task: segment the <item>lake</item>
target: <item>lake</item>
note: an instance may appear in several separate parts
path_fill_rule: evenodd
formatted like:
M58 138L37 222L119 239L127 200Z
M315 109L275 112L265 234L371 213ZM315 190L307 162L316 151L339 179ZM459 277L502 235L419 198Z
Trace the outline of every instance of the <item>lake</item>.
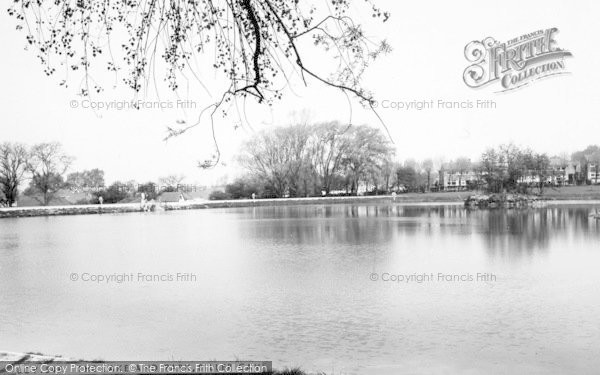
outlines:
M564 205L528 210L467 211L460 205L396 205L360 204L259 207L127 214L0 219L0 350L41 352L76 358L114 360L272 360L275 368L299 366L306 370L339 374L460 373L597 374L600 362L600 222L589 218L593 205Z

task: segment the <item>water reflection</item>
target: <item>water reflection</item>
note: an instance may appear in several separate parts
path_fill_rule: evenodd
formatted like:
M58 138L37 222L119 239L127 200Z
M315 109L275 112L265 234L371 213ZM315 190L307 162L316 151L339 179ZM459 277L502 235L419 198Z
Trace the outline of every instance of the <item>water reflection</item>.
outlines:
M586 206L566 206L529 210L468 211L459 205L437 206L371 205L347 205L239 208L122 215L94 215L0 220L0 344L9 350L57 353L72 357L123 360L196 358L207 359L262 358L273 360L278 368L299 365L308 370L352 374L414 373L423 362L447 370L438 373L465 373L476 367L471 373L594 373L600 364L600 332L597 328L600 306L597 302L600 224L587 216L594 209ZM457 274L487 272L498 274L498 282L400 284L370 280L373 272L413 273L440 272ZM103 274L196 272L199 281L193 283L89 283L70 281L72 272ZM390 366L390 371L382 372L382 366Z
M584 237L592 240L600 238L600 222L589 217L594 208L589 206L559 206L520 210L465 210L461 205L440 206L366 205L333 205L322 206L276 207L253 209L250 216L257 223L244 228L246 236L259 239L276 239L282 243L291 244L312 244L323 243L356 245L374 243L388 243L400 236L471 235L480 236L486 248L491 251L528 252L547 249L553 238Z

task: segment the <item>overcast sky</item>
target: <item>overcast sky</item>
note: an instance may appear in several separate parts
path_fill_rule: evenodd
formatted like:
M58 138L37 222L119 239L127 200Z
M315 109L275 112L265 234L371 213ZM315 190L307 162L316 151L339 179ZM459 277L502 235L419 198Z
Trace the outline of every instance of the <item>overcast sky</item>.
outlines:
M391 12L391 17L386 24L369 25L368 34L375 39L387 38L394 50L371 67L364 80L364 86L373 91L379 101L443 100L447 101L494 100L498 108L485 110L469 109L408 111L380 108L379 112L389 128L400 159L444 158L446 161L463 155L475 159L486 147L510 141L552 154L575 151L593 143L600 143L599 110L600 96L599 50L594 44L600 28L597 18L600 13L600 4L596 1L504 1L500 2L462 1L437 1L405 2L381 1L376 2ZM212 184L221 176L235 174L222 167L210 172L199 170L195 164L214 153L208 124L165 144L165 127L180 119L192 123L203 105L211 101L202 90L191 90L188 98L196 103L196 109L98 111L71 107L72 100L79 100L75 86L65 89L57 84L64 77L47 78L33 52L24 50L26 34L15 30L15 21L2 10L0 18L0 33L4 52L0 64L3 77L0 91L3 119L0 141L16 141L30 143L55 140L62 142L66 150L77 158L72 169L79 170L98 167L105 170L107 181L135 179L139 181L154 180L163 175L174 173L187 175L187 182ZM558 46L571 51L574 57L565 61L570 74L542 80L516 91L494 94L495 88L472 89L463 84L462 75L468 64L463 53L466 44L489 36L505 41L536 30L557 27L560 31L556 36ZM218 120L215 126L224 161L230 166L239 144L254 131L289 123L307 113L314 122L331 120L348 121L351 109L353 122L380 126L374 116L356 103L350 108L345 96L312 80L307 88L297 85L271 108L259 108L251 103L244 109L249 123L235 130L236 116ZM105 93L94 100L127 100L132 98L131 92L107 84ZM308 53L303 60L307 66L319 66ZM174 102L175 98L161 92L161 99ZM209 72L202 77L209 81L216 78Z

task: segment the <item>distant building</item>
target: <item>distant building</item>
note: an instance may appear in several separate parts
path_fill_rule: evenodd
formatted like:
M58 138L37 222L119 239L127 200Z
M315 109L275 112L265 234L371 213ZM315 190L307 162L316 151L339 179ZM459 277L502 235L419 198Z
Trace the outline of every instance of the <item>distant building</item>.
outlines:
M567 161L563 158L557 157L551 157L550 160L551 171L550 172L553 178L552 177L551 183L561 186L566 185L572 185L577 183L578 176L581 172L581 168L580 164L572 161Z
M439 172L438 178L432 183L436 190L447 191L458 191L471 189L480 186L484 186L484 177L487 172L478 172L474 170L467 171L462 173L453 171L444 170ZM578 176L580 176L582 169L579 163L569 162L565 164L556 160L552 160L550 169L546 173L545 184L557 186L572 185L577 183ZM523 176L519 179L519 183L530 185L534 185L539 184L540 178L537 172L533 171L526 171ZM600 171L596 174L594 165L589 165L587 179L593 183L600 183Z
M440 190L449 191L455 191L466 190L470 187L476 185L480 179L478 174L474 171L459 172L449 171L440 171L438 178L434 183Z
M595 164L590 164L588 165L587 174L587 181L588 181L593 184L597 184L600 183L600 167L599 167Z

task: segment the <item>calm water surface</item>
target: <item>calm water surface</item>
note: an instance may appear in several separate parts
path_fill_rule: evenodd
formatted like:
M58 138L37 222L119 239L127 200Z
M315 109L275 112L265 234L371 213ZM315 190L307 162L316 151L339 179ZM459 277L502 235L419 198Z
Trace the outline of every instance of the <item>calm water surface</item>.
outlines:
M273 360L276 367L293 366L339 374L461 373L598 374L600 362L600 223L589 218L592 206L565 206L523 211L467 211L459 206L337 205L222 209L142 214L104 215L0 219L0 350L41 352L79 358L115 360L221 360L242 359ZM118 275L133 274L133 280L103 282L81 281L82 275ZM173 275L174 281L138 282L138 274ZM437 274L462 276L466 281L440 281ZM195 281L176 281L177 272L195 274ZM391 282L392 275L413 275L409 282ZM477 281L477 273L494 275L496 279ZM434 279L417 281L414 276L434 273Z

